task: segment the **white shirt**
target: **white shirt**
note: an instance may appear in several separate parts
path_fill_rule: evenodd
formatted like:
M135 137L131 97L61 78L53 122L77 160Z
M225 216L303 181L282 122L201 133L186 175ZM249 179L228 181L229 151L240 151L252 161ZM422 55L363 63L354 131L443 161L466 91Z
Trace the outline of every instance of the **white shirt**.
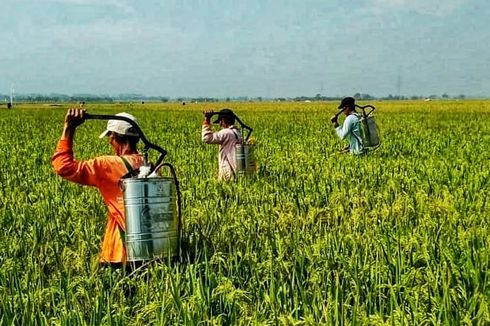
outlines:
M336 132L340 139L347 139L349 143L349 149L350 153L355 154L361 154L365 151L361 142L361 131L359 118L357 114L354 113L347 116L344 122L342 127L337 127Z
M210 144L220 144L218 157L219 167L219 173L218 180L226 180L235 177L236 173L235 145L241 142L242 137L240 130L233 125L226 128L224 128L217 132L212 132L210 124L203 124L202 129L202 142Z

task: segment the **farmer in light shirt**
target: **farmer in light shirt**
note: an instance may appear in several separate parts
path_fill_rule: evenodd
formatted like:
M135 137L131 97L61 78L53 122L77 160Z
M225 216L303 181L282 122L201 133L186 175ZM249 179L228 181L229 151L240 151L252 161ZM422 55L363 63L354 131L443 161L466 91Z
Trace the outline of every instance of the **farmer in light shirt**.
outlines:
M66 114L63 132L52 158L52 164L56 173L65 179L78 184L96 187L100 191L108 210L107 222L99 260L100 264L115 267L125 267L126 261L126 252L123 240L125 229L125 220L123 198L120 182L121 178L128 173L139 168L143 163L143 157L137 152L138 133L130 123L119 120L109 120L106 129L98 138L107 138L114 151L114 155L99 156L88 160L75 160L73 150L73 141L76 129L85 121L85 109L72 108ZM116 115L128 118L136 122L135 116L125 113L119 113Z
M241 142L242 136L240 130L234 126L235 120L235 116L232 110L228 109L223 109L218 112L218 118L213 122L220 125L221 130L217 132L213 132L211 128L211 116L215 113L212 111L208 111L204 112L204 119L202 127L202 142L209 144L219 144L219 154L218 158L219 164L219 169L218 180L228 180L236 178L236 172L235 145Z
M361 129L359 115L355 111L355 99L351 97L345 97L341 102L338 108L342 110L346 116L346 118L341 128L338 122L338 116L336 115L331 118L331 122L336 130L336 132L340 139L346 139L349 143L348 147L344 148L344 152L350 153L356 155L363 154L364 152L361 135Z

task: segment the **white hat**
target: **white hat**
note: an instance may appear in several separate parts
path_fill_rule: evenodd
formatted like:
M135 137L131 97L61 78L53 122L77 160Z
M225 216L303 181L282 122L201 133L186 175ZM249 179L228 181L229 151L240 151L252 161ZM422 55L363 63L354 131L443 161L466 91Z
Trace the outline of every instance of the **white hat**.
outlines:
M101 138L107 136L109 132L114 132L121 135L134 136L138 137L139 135L133 126L129 123L125 121L121 120L108 120L106 130L98 137ZM137 123L136 118L132 115L124 112L116 114L116 116L120 116L128 118L132 120Z

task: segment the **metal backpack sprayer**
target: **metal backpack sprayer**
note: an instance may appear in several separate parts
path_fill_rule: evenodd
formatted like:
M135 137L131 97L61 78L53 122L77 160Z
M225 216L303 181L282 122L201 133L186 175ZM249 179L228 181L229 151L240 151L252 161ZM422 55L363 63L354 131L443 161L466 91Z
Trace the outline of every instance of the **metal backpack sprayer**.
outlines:
M380 146L380 142L378 129L373 115L371 115L376 108L371 105L360 106L356 104L355 107L361 109L362 113L360 115L360 122L361 130L362 144L365 149L372 150L376 149ZM344 108L338 112L335 116L337 117L347 108ZM366 109L370 109L367 113Z
M181 199L178 180L173 166L168 163L162 163L167 151L160 147L149 142L135 121L123 116L86 114L85 119L112 120L122 120L131 124L138 133L144 145L143 154L144 164L140 168L138 176L130 176L122 179L122 185L126 224L125 241L128 263L140 263L160 258L178 256L180 249L181 215ZM149 163L148 158L149 149L155 150L161 154L154 165ZM157 172L164 166L169 168L172 177L157 176Z
M375 110L375 107L371 105L361 106L356 105L356 107L362 110L361 118L360 118L362 133L363 142L363 146L370 150L374 150L380 146L380 142L378 130L374 117L371 113ZM366 113L367 108L371 109Z
M256 164L253 151L255 144L249 142L249 139L253 130L253 129L246 125L235 115L236 120L240 124L241 128L247 130L248 132L246 137L241 139L241 142L235 145L235 156L238 176L246 176L253 175L256 171Z

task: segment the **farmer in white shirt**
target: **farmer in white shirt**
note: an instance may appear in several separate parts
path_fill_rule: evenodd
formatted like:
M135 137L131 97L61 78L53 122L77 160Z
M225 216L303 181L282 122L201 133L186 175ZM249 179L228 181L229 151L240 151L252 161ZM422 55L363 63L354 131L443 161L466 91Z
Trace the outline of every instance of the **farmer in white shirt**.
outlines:
M212 111L208 111L204 112L204 121L202 127L202 142L209 144L219 144L219 169L218 180L229 180L236 177L236 169L237 169L235 157L235 145L240 142L242 138L240 130L234 126L235 120L235 114L229 109L223 109L218 112L218 118L213 122L219 124L222 129L217 132L213 132L211 128L211 116L215 113Z
M346 118L341 128L338 122L338 115L336 115L331 118L331 122L336 130L336 132L340 139L346 139L349 143L348 147L344 149L344 151L356 155L363 154L364 152L361 135L361 128L359 119L359 115L355 111L355 99L351 97L345 97L341 102L338 108L342 110L346 116Z

